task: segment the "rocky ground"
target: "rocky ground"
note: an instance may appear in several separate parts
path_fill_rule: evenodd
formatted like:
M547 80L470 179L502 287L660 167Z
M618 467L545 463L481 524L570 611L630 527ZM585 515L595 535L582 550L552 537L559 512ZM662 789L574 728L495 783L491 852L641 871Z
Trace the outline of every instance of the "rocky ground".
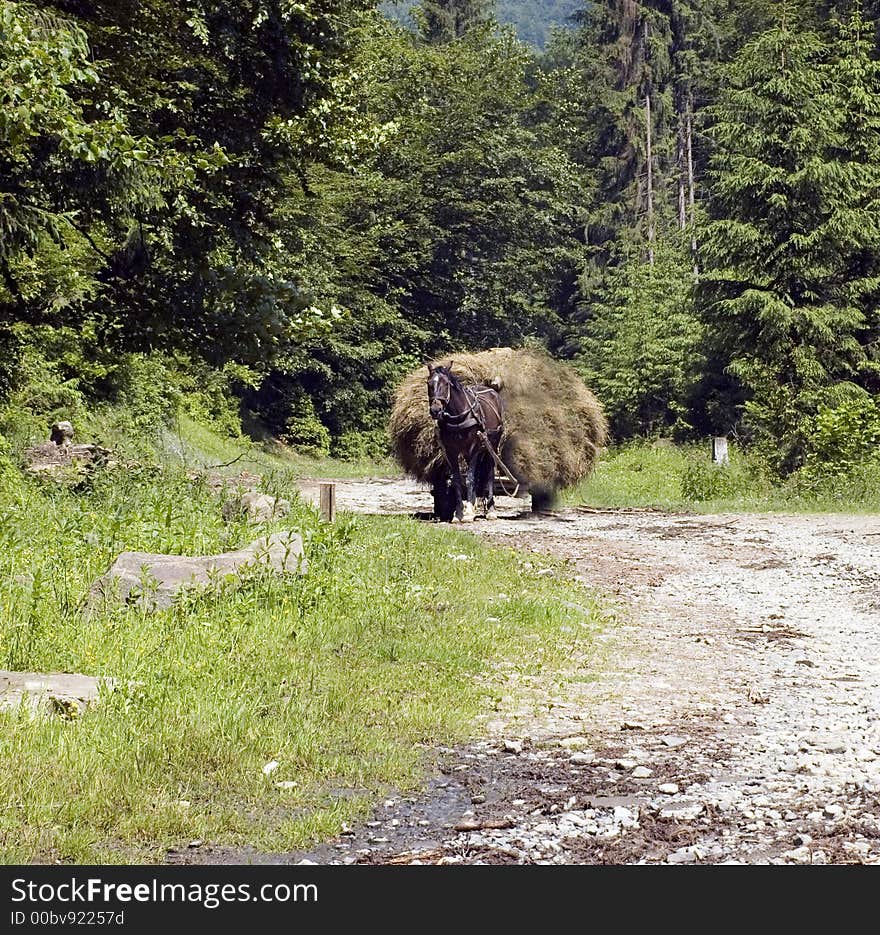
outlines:
M391 864L880 863L880 517L839 515L675 515L642 511L567 510L551 515L526 514L523 501L500 500L500 520L473 524L474 535L565 560L615 606L617 622L603 632L595 656L574 661L566 677L514 681L516 673L499 673L506 702L487 719L482 743L440 751L437 774L419 797L389 796L370 822L306 853L280 855L202 854L199 860ZM430 498L423 489L401 482L339 483L339 509L416 513L430 511Z

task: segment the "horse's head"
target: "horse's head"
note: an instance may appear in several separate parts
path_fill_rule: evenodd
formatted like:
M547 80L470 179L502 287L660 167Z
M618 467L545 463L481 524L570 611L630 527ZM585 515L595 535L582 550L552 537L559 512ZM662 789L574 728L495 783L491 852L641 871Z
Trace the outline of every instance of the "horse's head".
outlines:
M428 364L429 377L427 383L430 417L435 420L439 420L443 415L451 397L452 383L451 370L452 362L446 366L436 366Z

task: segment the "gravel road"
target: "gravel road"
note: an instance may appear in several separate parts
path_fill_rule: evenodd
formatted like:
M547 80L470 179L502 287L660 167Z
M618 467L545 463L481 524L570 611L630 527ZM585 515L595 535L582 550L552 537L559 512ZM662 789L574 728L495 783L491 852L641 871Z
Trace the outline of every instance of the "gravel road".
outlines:
M594 657L574 661L568 678L507 685L512 702L486 718L483 742L440 752L438 773L421 796L388 798L368 823L308 852L251 859L282 863L513 864L880 863L880 515L685 515L654 512L565 510L548 516L524 513L524 501L499 500L500 520L469 527L487 540L563 559L616 609L616 622L602 633ZM414 513L431 509L426 490L401 481L338 482L338 507L355 511ZM304 496L315 496L316 485L305 485Z

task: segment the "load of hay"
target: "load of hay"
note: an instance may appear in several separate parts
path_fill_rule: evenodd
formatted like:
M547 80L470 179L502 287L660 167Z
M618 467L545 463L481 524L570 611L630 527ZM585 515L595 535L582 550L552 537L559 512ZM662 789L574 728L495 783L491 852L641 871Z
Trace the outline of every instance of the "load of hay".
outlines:
M572 367L535 350L499 348L477 353L451 355L453 372L466 384L498 385L505 404L505 428L499 455L524 487L545 497L590 475L607 438L607 424L600 404ZM407 376L396 391L389 426L393 452L404 470L416 480L437 485L449 474L436 440L435 425L429 414L426 387L427 369L422 367ZM450 357L433 363L448 363Z

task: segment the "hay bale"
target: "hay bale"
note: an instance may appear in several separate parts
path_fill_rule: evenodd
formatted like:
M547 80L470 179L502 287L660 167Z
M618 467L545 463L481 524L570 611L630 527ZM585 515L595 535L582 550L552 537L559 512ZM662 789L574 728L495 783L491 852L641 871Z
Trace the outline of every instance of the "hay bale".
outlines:
M607 424L600 404L573 369L545 353L522 349L499 348L477 353L452 355L454 374L467 384L498 384L505 404L505 431L500 448L502 458L517 478L531 489L550 493L579 481L590 474L607 437ZM436 440L434 423L429 416L426 390L427 370L423 367L407 376L396 391L389 427L394 455L407 474L422 482L434 484L442 481L448 472Z

